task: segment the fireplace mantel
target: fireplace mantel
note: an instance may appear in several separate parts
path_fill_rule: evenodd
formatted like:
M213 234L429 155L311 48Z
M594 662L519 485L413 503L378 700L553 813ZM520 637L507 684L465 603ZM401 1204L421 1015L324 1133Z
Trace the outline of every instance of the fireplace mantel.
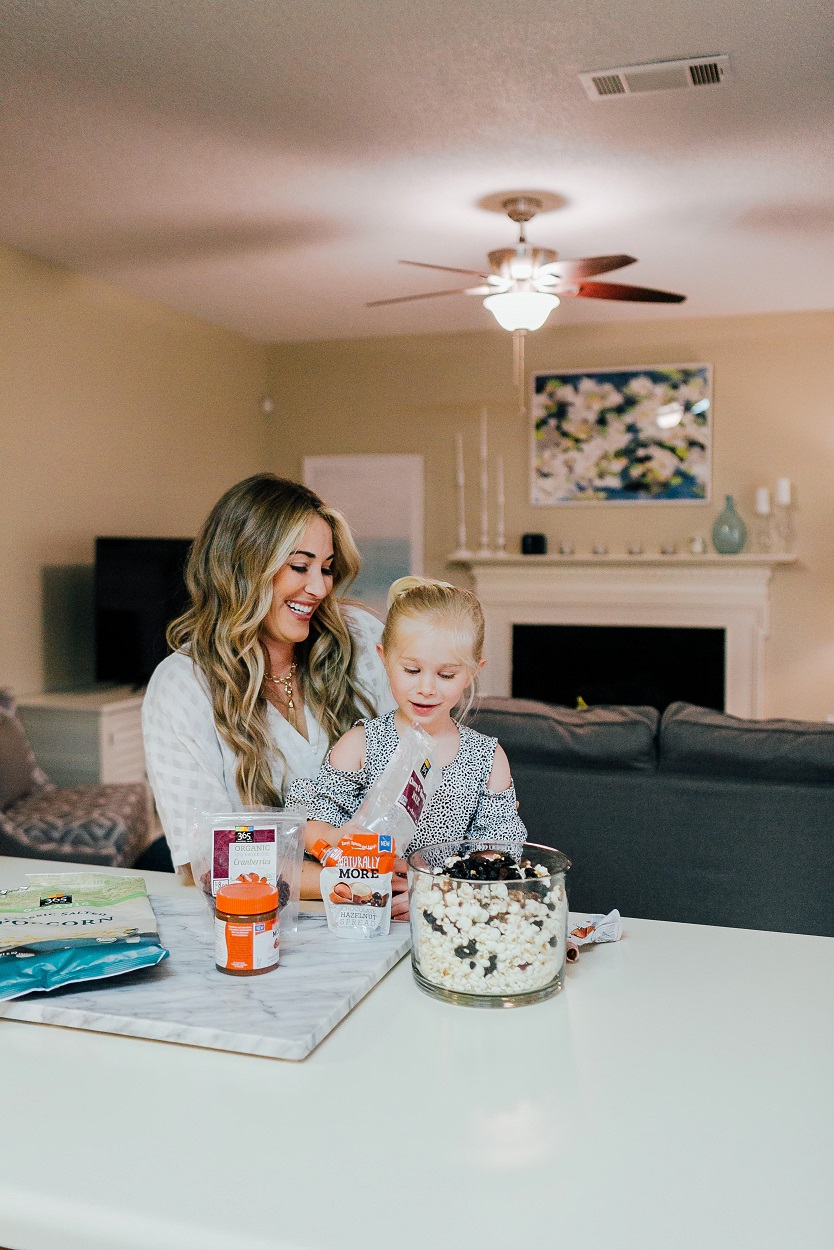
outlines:
M609 553L604 555L585 554L561 555L494 555L483 556L473 555L462 559L452 554L447 559L448 564L461 566L471 570L484 568L589 567L621 566L636 567L744 567L770 568L797 563L796 554L783 554L745 553L734 555L676 553L672 555L657 553L643 553L639 555Z
M764 704L764 646L769 630L769 583L775 567L795 563L795 555L743 554L729 557L711 553L702 555L604 555L475 557L448 561L470 570L486 616L485 669L480 683L483 694L506 696L511 694L512 632L514 624L619 625L719 628L726 630L726 711L742 717L759 717Z

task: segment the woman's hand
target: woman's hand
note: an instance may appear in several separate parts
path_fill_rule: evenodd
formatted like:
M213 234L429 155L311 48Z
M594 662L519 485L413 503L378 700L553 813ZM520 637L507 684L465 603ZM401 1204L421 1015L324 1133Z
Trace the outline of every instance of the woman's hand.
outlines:
M408 898L407 865L405 860L397 858L395 862L392 877L392 895L391 916L392 920L407 920L409 913Z

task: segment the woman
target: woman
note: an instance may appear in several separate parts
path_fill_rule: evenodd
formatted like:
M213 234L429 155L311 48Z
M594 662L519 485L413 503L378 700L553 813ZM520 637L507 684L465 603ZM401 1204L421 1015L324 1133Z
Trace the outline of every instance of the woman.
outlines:
M216 503L194 544L185 573L192 606L168 628L168 640L173 652L154 671L143 703L143 728L148 775L177 871L189 862L186 830L198 812L233 810L242 805L282 806L285 789L294 778L315 776L329 747L361 717L377 715L394 707L387 678L376 650L383 627L368 611L336 599L358 574L359 556L345 519L304 486L269 474L258 474L235 485ZM318 897L319 865L305 862L301 896Z

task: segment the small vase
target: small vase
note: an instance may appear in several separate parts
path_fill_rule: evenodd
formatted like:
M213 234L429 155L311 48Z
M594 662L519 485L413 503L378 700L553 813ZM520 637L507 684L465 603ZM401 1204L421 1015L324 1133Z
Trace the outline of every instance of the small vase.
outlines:
M744 521L736 510L732 496L728 495L725 499L725 506L714 522L712 533L713 544L717 552L721 554L739 554L743 549L746 541L747 533Z

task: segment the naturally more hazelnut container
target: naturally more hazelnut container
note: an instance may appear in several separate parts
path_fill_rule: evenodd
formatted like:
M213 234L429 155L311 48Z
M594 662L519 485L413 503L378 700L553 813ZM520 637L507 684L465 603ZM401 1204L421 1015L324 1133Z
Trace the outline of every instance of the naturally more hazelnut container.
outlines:
M322 855L321 890L329 929L340 936L350 938L367 938L386 935L390 929L392 874L395 856L393 836L384 834L352 833L342 838L337 847L326 847Z
M571 863L559 850L539 845L495 842L486 847L481 843L432 844L408 855L412 966L417 985L429 995L462 1005L490 1007L510 1007L542 1001L562 989L566 949L568 910L564 876Z

